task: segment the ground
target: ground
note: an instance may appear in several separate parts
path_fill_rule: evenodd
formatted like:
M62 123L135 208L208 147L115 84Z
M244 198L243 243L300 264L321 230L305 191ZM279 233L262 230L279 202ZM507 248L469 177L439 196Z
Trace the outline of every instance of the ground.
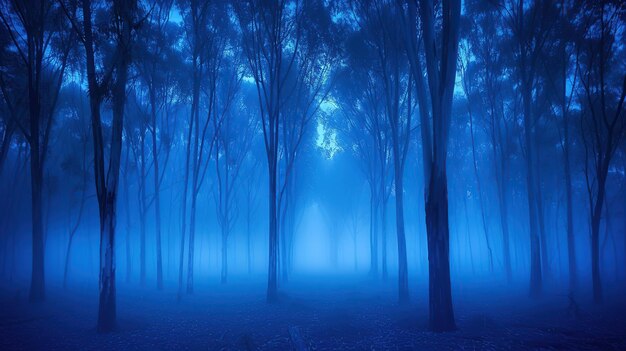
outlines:
M151 287L120 286L118 290L118 330L108 334L98 334L95 329L97 302L94 284L73 285L66 290L50 285L46 303L31 305L20 291L5 287L0 292L0 350L113 350L174 349L207 350L289 350L295 348L289 330L296 330L310 350L505 350L626 350L626 303L608 300L599 308L581 301L578 316L569 309L568 295L551 294L537 301L529 300L522 289L485 288L480 286L455 288L454 296L458 331L447 333L431 333L427 327L426 286L414 286L410 305L400 306L396 303L393 279L381 285L363 278L308 278L282 285L280 302L270 305L265 302L262 279L239 279L225 285L196 283L196 293L177 302L175 287L158 293Z

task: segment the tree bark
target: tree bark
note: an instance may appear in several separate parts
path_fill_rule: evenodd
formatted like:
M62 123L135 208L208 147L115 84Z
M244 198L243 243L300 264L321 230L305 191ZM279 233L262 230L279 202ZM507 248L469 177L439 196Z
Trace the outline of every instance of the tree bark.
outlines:
M435 331L447 331L456 329L452 304L449 258L448 200L447 189L447 179L445 172L438 174L432 174L426 206L426 218L428 247L429 275L429 303L430 315L429 320L431 328Z

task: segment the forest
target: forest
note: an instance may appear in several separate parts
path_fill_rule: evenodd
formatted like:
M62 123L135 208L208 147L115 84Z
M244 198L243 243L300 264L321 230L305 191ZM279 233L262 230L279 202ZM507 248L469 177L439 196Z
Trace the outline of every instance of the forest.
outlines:
M0 348L4 350L131 349L285 350L448 350L471 349L626 350L626 2L615 0L1 0L0 5Z

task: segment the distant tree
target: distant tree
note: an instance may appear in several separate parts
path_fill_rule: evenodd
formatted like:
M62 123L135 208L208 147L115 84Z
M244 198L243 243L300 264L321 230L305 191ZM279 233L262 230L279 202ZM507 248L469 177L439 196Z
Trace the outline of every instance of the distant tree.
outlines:
M236 198L241 168L251 146L255 131L255 121L245 108L245 100L240 98L240 91L242 75L239 69L239 58L235 56L227 60L219 73L216 107L219 116L213 119L214 128L216 131L215 154L214 158L216 173L217 191L215 195L217 221L220 227L221 237L221 283L227 283L228 261L228 240L235 224L239 213ZM236 50L231 45L237 44L229 41L227 50Z
M460 74L462 77L462 87L467 101L466 105L469 119L469 125L472 156L472 164L475 178L476 178L477 195L480 209L482 226L488 253L489 263L489 268L492 273L494 269L493 256L493 251L491 245L490 236L486 217L485 215L486 211L484 202L485 194L478 169L478 165L475 135L475 120L473 108L476 93L473 88L474 84L470 79L473 73L467 73L474 69L473 63L467 62L459 58ZM467 49L462 45L465 50L465 58L470 57L467 54Z
M295 59L290 72L286 75L283 83L286 87L282 111L284 115L279 124L279 143L277 212L278 234L280 238L280 264L283 280L287 280L290 269L296 218L297 199L302 187L298 182L297 173L298 163L305 148L310 145L315 118L321 115L321 106L327 99L334 80L333 69L337 62L338 50L336 36L342 31L332 22L330 8L321 2L303 2L300 16L308 19L300 24L299 48L295 54Z
M216 107L216 97L219 71L223 68L226 45L229 37L225 33L231 23L227 13L228 6L223 3L212 3L208 1L189 0L183 1L179 4L184 20L183 26L186 34L186 50L191 55L192 95L191 115L189 120L186 149L185 176L183 198L183 219L181 237L181 247L179 267L179 297L182 293L182 283L184 252L184 238L186 227L187 194L190 193L191 197L189 220L189 234L187 274L186 290L188 294L193 293L193 282L197 203L198 194L203 183L216 140L216 128L210 129L212 120L220 115ZM205 119L200 119L200 109L203 101L206 114ZM200 92L204 92L204 99L202 102ZM191 181L188 179L191 167ZM218 127L222 121L217 122Z
M154 204L155 210L156 258L157 288L162 290L163 282L161 204L161 187L170 157L170 153L172 146L172 106L176 97L176 81L174 75L181 72L175 68L182 65L181 54L173 47L180 29L169 21L173 0L161 0L156 1L146 24L141 29L136 52L138 57L136 66L145 90L141 93L143 100L148 102L147 116L145 125L151 137L151 148L153 175L153 186L154 194L149 201ZM145 278L145 232L142 238L142 280ZM144 184L142 180L148 175L144 174L139 181ZM140 226L145 231L145 225ZM145 159L141 164L145 166Z
M358 158L370 189L370 274L374 276L379 273L379 252L378 235L381 228L382 254L382 271L383 277L387 275L386 242L386 223L387 205L391 190L389 173L391 169L391 140L388 124L385 117L384 87L379 78L378 52L372 41L376 39L376 31L370 27L376 24L375 17L370 21L365 21L365 16L356 15L364 21L354 24L359 30L352 33L345 41L345 66L339 71L336 85L333 94L339 107L338 119L334 128L338 130L341 139ZM358 6L349 10L356 14L368 10L367 3L357 3Z
M508 80L507 76L508 64L512 57L508 54L503 27L503 22L496 7L491 4L479 1L469 1L466 6L471 15L465 17L465 23L469 27L465 34L467 49L466 55L468 62L468 67L464 74L464 86L470 89L472 94L470 104L475 109L474 113L484 118L482 122L488 135L491 150L499 212L502 239L503 263L507 281L511 282L512 276L509 219L508 215L509 207L509 177L511 165L511 155L513 151L513 143L510 136L514 127L513 114L507 112L506 108L511 89L506 88Z
M89 184L87 179L92 175L87 167L91 167L90 158L88 160L88 150L90 139L90 129L86 115L89 109L88 103L83 98L84 92L77 84L72 84L64 88L61 98L66 103L60 108L65 112L65 116L63 125L68 133L67 137L71 138L72 146L77 146L77 148L71 148L62 161L61 167L65 173L77 183L72 189L73 191L69 194L72 201L68 207L69 238L66 253L63 276L63 288L67 287L71 253L74 239L83 220L88 195L87 190ZM74 201L78 201L78 209L74 219L72 220L72 210L75 206ZM73 198L77 192L79 194L78 198ZM75 152L79 148L83 153Z
M526 181L530 235L530 296L536 297L542 294L543 276L549 274L549 264L546 238L543 203L540 189L541 179L541 172L537 167L539 156L537 149L539 140L537 127L540 114L537 109L539 97L539 70L546 43L553 29L553 20L557 15L553 2L549 1L539 1L526 6L523 0L516 0L501 4L499 8L506 24L507 35L512 39L514 47L513 65L516 76L519 81L518 89L522 102L522 114L524 158L526 167Z

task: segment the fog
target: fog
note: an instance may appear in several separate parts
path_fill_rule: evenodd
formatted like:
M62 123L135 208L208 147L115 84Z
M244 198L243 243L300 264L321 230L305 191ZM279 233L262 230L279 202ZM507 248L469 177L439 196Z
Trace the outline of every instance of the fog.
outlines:
M4 349L437 349L625 349L626 237L626 97L625 5L609 1L375 1L19 0L0 3L0 346Z

